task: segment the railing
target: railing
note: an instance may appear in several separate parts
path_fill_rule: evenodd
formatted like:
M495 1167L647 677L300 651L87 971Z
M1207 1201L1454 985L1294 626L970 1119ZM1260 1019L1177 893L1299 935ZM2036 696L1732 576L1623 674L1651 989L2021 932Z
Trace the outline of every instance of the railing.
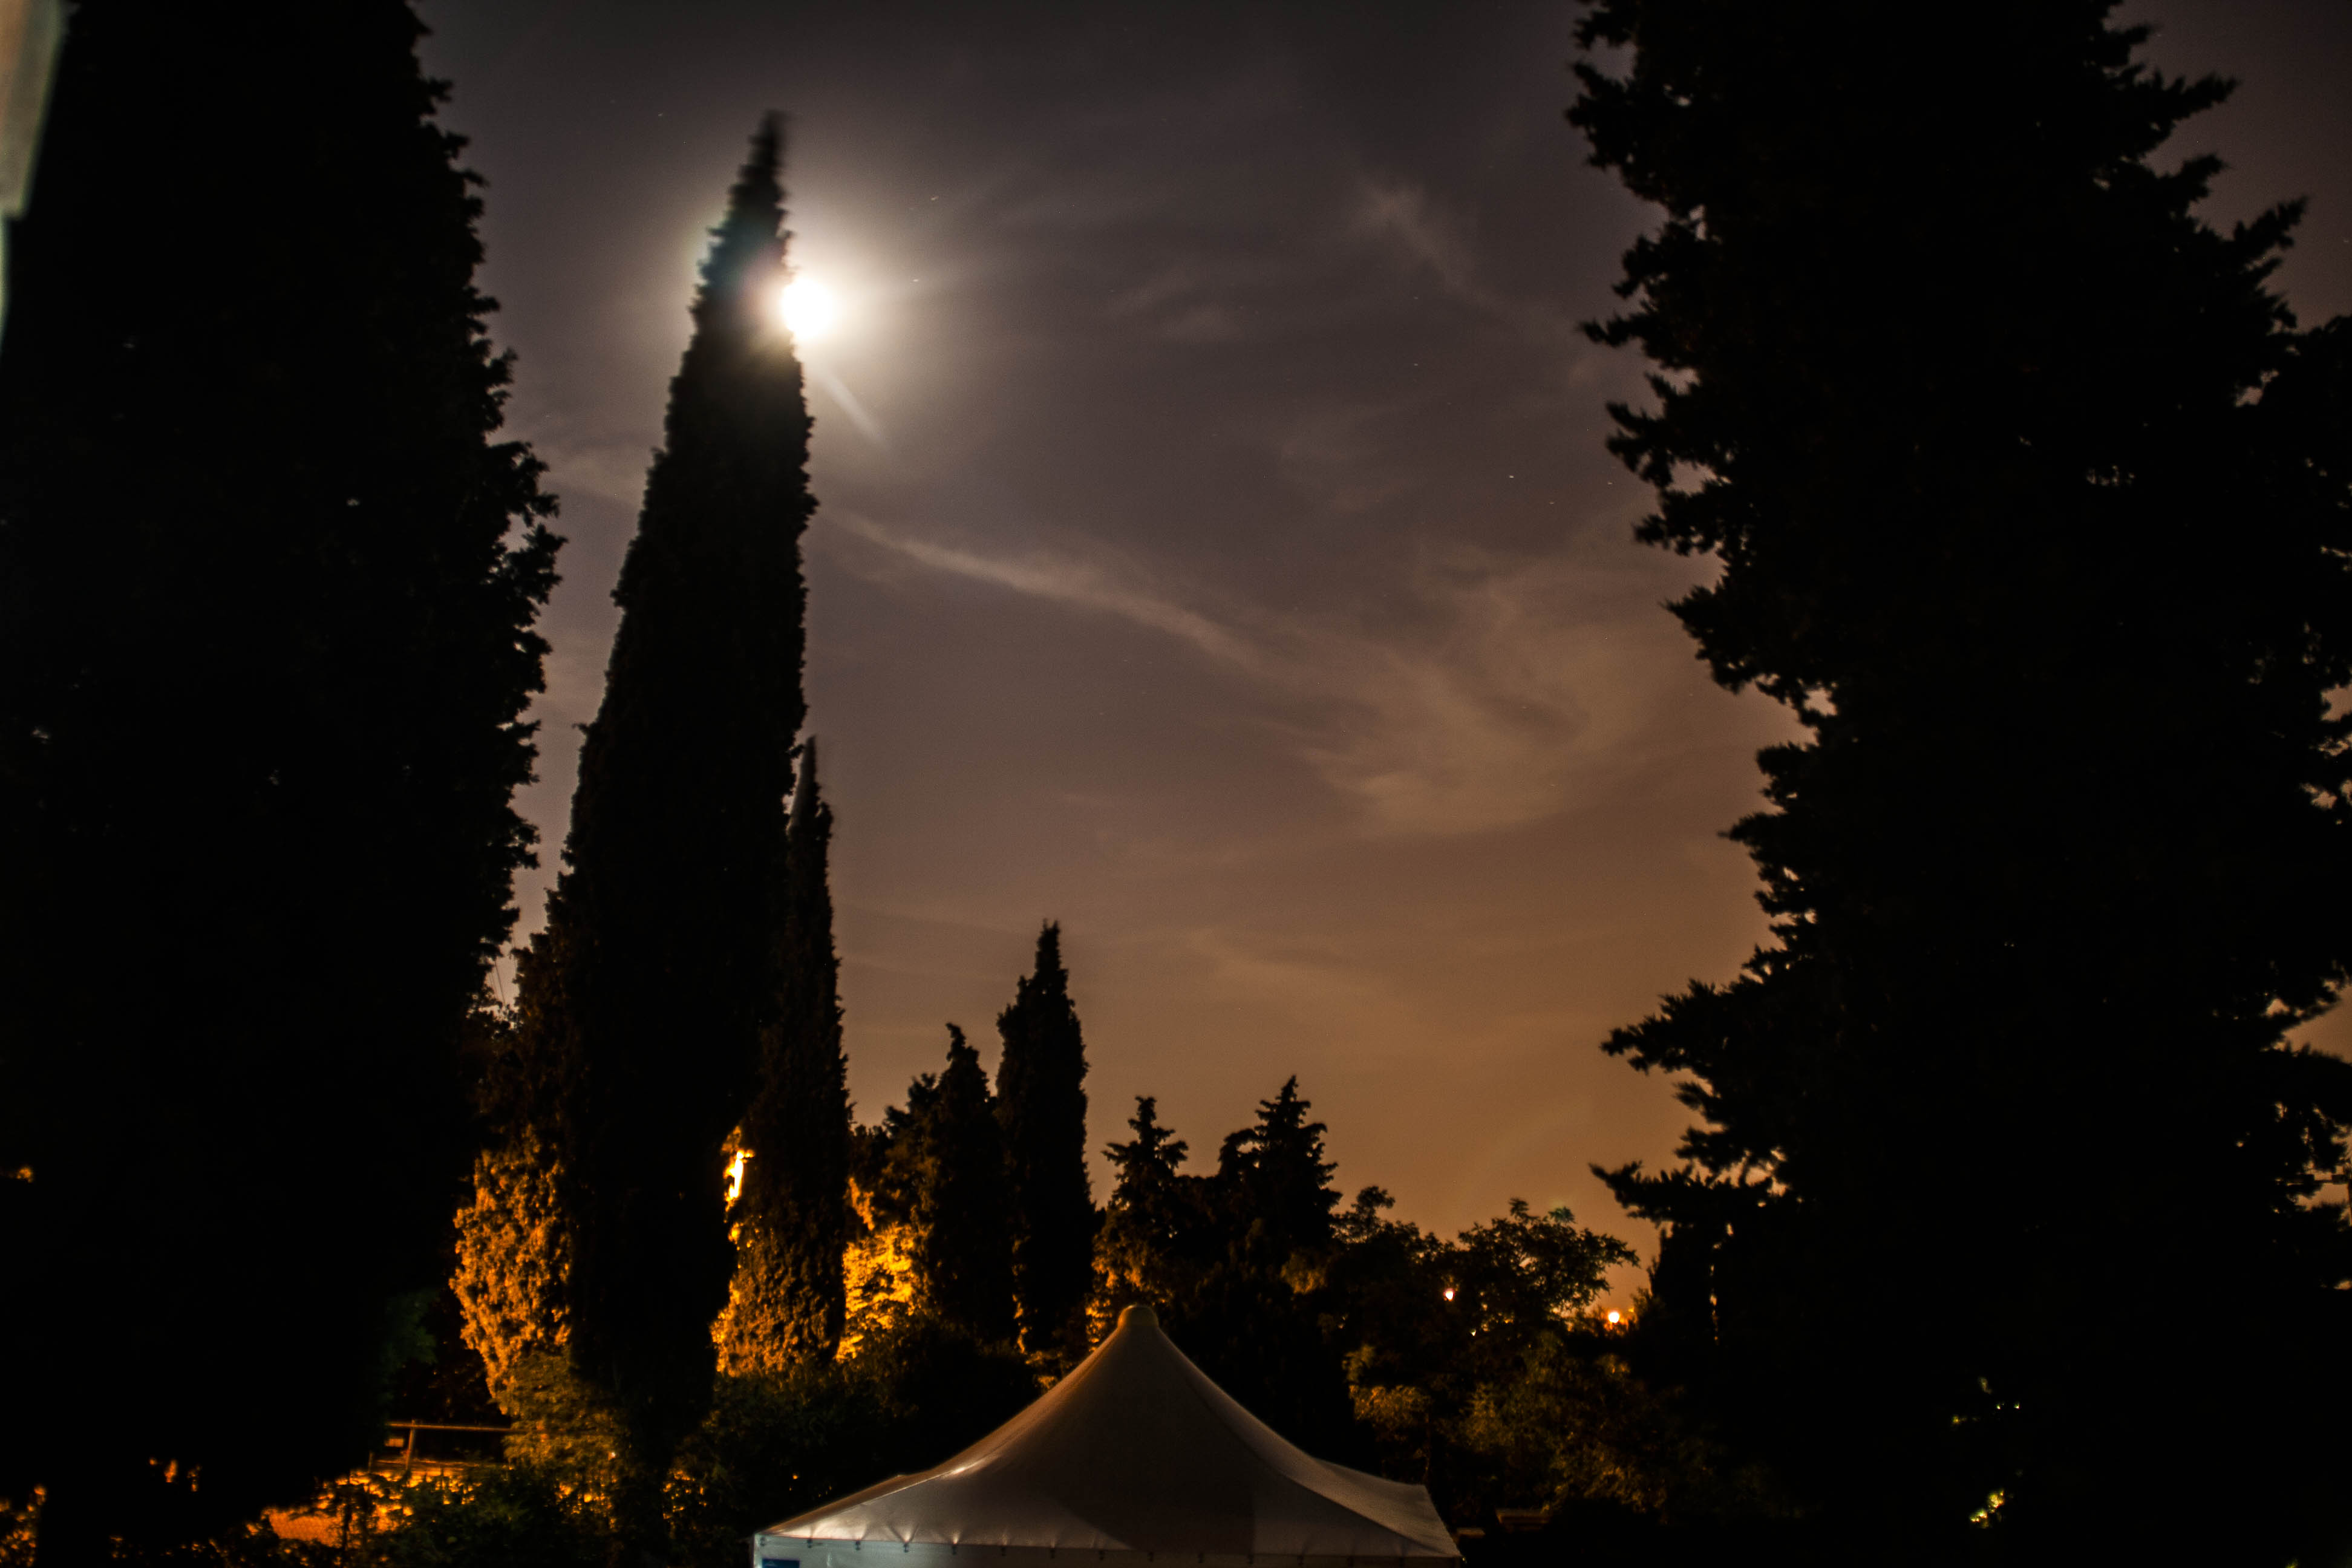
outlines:
M370 1458L364 1468L365 1473L403 1477L451 1475L502 1464L503 1458L494 1458L419 1455L418 1439L421 1433L465 1433L507 1435L513 1429L507 1426L407 1421L387 1422L388 1432L405 1435L404 1438L395 1436Z

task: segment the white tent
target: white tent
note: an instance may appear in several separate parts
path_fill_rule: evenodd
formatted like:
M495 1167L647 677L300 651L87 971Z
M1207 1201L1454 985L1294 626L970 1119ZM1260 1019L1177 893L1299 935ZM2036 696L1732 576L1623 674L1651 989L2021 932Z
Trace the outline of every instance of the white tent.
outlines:
M1459 1555L1424 1487L1391 1481L1311 1458L1277 1436L1217 1387L1162 1333L1150 1309L1131 1306L1096 1352L1020 1415L951 1459L921 1474L900 1476L757 1533L752 1568L961 1568L967 1558L1019 1568L1051 1561L1214 1564L1218 1568L1276 1563L1318 1568L1408 1559L1423 1568Z

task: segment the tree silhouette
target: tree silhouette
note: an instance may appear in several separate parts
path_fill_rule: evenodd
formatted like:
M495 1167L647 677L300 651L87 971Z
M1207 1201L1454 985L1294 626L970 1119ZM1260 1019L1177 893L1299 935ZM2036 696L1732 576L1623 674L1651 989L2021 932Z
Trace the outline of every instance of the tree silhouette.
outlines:
M1097 1341L1110 1331L1122 1307L1139 1302L1153 1306L1172 1321L1197 1290L1202 1278L1223 1249L1223 1228L1208 1180L1181 1172L1189 1145L1158 1121L1156 1098L1140 1095L1129 1123L1133 1138L1105 1148L1116 1173L1095 1246L1096 1298L1090 1328Z
M960 1027L950 1023L947 1066L941 1073L919 1075L910 1085L905 1107L889 1107L880 1126L860 1130L856 1156L859 1186L868 1196L876 1226L901 1229L911 1263L914 1315L987 1345L1011 1345L1017 1331L1012 1272L1012 1207L1003 1135L985 1071Z
M1282 1085L1274 1100L1261 1102L1255 1123L1228 1135L1221 1147L1217 1179L1238 1229L1237 1249L1278 1273L1288 1268L1310 1266L1330 1248L1334 1237L1334 1212L1340 1194L1329 1183L1337 1166L1323 1158L1325 1124L1307 1120L1310 1105L1298 1093L1295 1074Z
M1047 922L1039 936L1034 973L1019 980L1015 1000L996 1021L1003 1047L996 1077L997 1109L1003 1131L1013 1219L1013 1278L1024 1349L1070 1363L1085 1352L1085 1309L1092 1278L1092 1253L1097 1220L1086 1163L1087 1067L1080 1023L1069 996L1057 924Z
M1322 1332L1326 1279L1339 1240L1322 1134L1293 1078L1260 1107L1255 1123L1224 1138L1216 1172L1200 1176L1180 1171L1187 1146L1159 1122L1155 1100L1139 1097L1130 1141L1107 1150L1118 1173L1098 1238L1093 1327L1107 1332L1119 1307L1139 1300L1153 1304L1174 1341L1245 1407L1312 1453L1349 1459L1363 1457L1339 1350Z
M803 593L797 542L814 506L804 479L808 433L800 368L772 305L784 274L780 126L772 117L759 130L701 269L691 339L671 388L665 436L614 596L622 610L599 713L585 733L562 876L524 975L530 1049L555 1065L557 1168L572 1225L569 1353L581 1378L610 1398L624 1435L625 1482L614 1503L624 1539L649 1550L658 1542L660 1479L677 1444L706 1409L715 1361L710 1331L734 1264L723 1218L724 1142L750 1098L763 1029L776 1026L776 955L787 869L785 800L793 782L792 747L803 720Z
M320 6L266 0L223 14L144 0L98 0L74 11L29 212L11 228L8 323L0 353L0 1225L10 1247L0 1326L11 1360L0 1439L0 1494L44 1493L41 1558L58 1564L193 1537L309 1491L377 1441L385 1384L435 1284L466 1157L459 1035L513 919L509 880L534 840L509 801L535 758L524 709L541 680L536 616L553 583L552 505L526 447L496 439L509 363L486 340L476 196L414 55L420 25L398 0Z
M777 1014L761 1032L760 1073L753 1100L741 1126L746 1159L736 1216L737 1262L729 1307L720 1327L722 1359L733 1371L780 1370L796 1361L831 1359L843 1336L845 1309L843 1259L849 1229L848 1172L850 1126L827 862L832 815L818 792L815 742L805 742L787 831L785 908L777 956Z
M2026 1551L2282 1561L2343 1524L2345 1438L2318 1415L2343 1397L2352 1254L2341 1210L2309 1201L2343 1159L2352 1068L2287 1044L2347 977L2351 731L2326 700L2351 674L2345 322L2302 333L2265 281L2297 217L2288 205L2223 235L2193 216L2219 163L2153 167L2155 150L2228 85L2164 79L2131 58L2146 29L2109 27L2103 0L1904 10L1824 0L1760 8L1711 0L1601 0L1582 24L1585 43L1632 50L1624 77L1585 63L1573 121L1664 223L1626 256L1628 313L1596 331L1655 363L1654 410L1618 409L1613 449L1661 493L1640 537L1724 567L1674 606L1721 684L1757 687L1796 714L1805 737L1762 754L1769 807L1735 828L1760 871L1775 937L1728 986L1697 984L1608 1045L1641 1068L1686 1073L1685 1169L1611 1173L1622 1201L1669 1226L1677 1321L1711 1332L1717 1397L1823 1518L1895 1555L1951 1550L1976 1520ZM2221 1365L2182 1356L2184 1264L2222 1267L2242 1337Z
M925 1300L930 1311L986 1342L1011 1342L1016 1331L1013 1291L1012 1201L1003 1138L984 1069L961 1030L950 1025L948 1065L938 1079L936 1094L924 1108L917 1146L921 1151L922 1177L914 1209L919 1236L916 1253Z

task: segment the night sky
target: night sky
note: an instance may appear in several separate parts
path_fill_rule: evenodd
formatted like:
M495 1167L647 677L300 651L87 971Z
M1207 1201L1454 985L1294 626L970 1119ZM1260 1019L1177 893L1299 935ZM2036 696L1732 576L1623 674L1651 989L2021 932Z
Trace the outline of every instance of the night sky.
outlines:
M950 1018L983 1046L1046 917L1061 921L1088 1047L1097 1148L1147 1091L1202 1160L1292 1072L1326 1121L1341 1186L1387 1185L1404 1217L1453 1230L1523 1196L1642 1240L1585 1167L1667 1155L1687 1112L1596 1047L1692 976L1726 980L1765 931L1745 856L1718 835L1758 802L1754 750L1791 730L1769 702L1717 689L1661 604L1706 569L1631 542L1646 495L1604 453L1605 400L1639 395L1641 366L1575 330L1610 309L1619 254L1646 220L1564 124L1576 8L1567 4L927 5L427 0L426 68L456 86L446 115L486 178L494 335L520 354L510 424L551 465L570 542L554 605L541 780L523 802L549 839L520 931L536 928L616 614L609 598L687 326L694 263L761 112L788 111L794 257L844 307L835 331L805 347L814 436L808 693L837 826L833 870L853 1095L868 1121L942 1057ZM2242 78L2236 102L2190 123L2173 147L2230 160L2210 216L2225 222L2301 194L2311 212L2280 281L2305 321L2352 310L2352 17L2346 0L2155 0L2157 64Z

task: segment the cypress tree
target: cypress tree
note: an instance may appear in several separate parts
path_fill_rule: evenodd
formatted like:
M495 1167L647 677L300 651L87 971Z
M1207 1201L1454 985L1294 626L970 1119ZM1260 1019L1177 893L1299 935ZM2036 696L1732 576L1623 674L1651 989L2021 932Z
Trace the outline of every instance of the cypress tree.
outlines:
M9 235L9 313L0 355L0 1223L10 1249L0 1331L13 1359L0 1433L0 1495L45 1490L40 1558L59 1564L192 1536L305 1495L378 1440L388 1365L438 1275L466 1157L458 1038L511 922L510 879L533 841L509 803L535 756L523 710L541 681L536 616L553 583L552 509L527 448L496 439L509 363L486 341L476 197L414 54L421 26L400 0L202 8L149 0L85 0L62 53L31 206Z
M1034 973L1019 980L1015 1000L996 1020L1003 1047L996 1077L998 1111L1003 1131L1013 1217L1013 1279L1023 1346L1027 1354L1074 1361L1085 1349L1085 1308L1091 1279L1094 1234L1097 1224L1086 1163L1087 1067L1081 1026L1068 993L1057 924L1047 922L1038 940Z
M1013 1279L1012 1197L1003 1138L984 1069L960 1028L950 1025L948 1063L922 1123L924 1177L916 1209L919 1237L917 1254L925 1300L931 1311L985 1342L1012 1342L1016 1327Z
M987 1343L1009 1343L1017 1331L1012 1275L1011 1203L1003 1136L985 1072L961 1030L950 1023L947 1067L940 1075L923 1074L911 1084L905 1110L892 1110L866 1151L879 1219L904 1224L911 1234L916 1309Z
M1630 48L1628 75L1586 64L1572 121L1664 223L1626 257L1627 314L1596 331L1660 366L1652 411L1618 410L1614 449L1661 492L1641 537L1724 567L1674 606L1723 685L1755 684L1794 713L1804 738L1762 754L1769 807L1735 829L1760 871L1775 936L1728 985L1696 984L1608 1045L1641 1067L1686 1074L1686 1168L1612 1173L1621 1200L1671 1228L1658 1279L1728 1428L1779 1466L1811 1511L1884 1559L1955 1552L1980 1527L2024 1554L2277 1562L2340 1548L2347 1519L2341 1404L2352 1388L2352 1231L2315 1194L2344 1163L2352 1068L2287 1044L2352 974L2352 750L2327 695L2352 677L2352 324L2302 331L2265 282L2298 215L2284 206L2224 234L2195 216L2218 162L2155 167L2154 153L2229 85L2163 79L2132 58L2147 29L2110 26L2105 0L2005 0L1958 13L1816 0L1764 8L1717 0L1601 0L1583 24L1585 43ZM2187 1331L2182 1265L2224 1268L2235 1334L2225 1351Z
M818 792L815 742L805 742L787 829L783 920L778 940L776 1014L761 1031L760 1079L740 1131L746 1159L736 1214L737 1264L728 1309L718 1330L723 1362L730 1371L779 1370L800 1359L831 1360L842 1339L845 1314L844 1253L849 1240L849 1113L827 865L832 815Z
M570 1352L575 1372L610 1401L624 1436L623 1485L615 1504L624 1540L650 1550L658 1542L660 1482L677 1444L706 1411L715 1363L710 1328L724 1301L733 1261L724 1217L725 1142L749 1100L762 1031L775 1021L775 962L793 742L802 722L803 589L797 542L814 507L804 479L809 429L799 365L772 305L784 274L780 126L772 117L759 130L701 269L690 341L671 387L664 437L614 596L622 610L599 713L585 733L562 879L526 973L532 1051L553 1066L555 1140L571 1234Z

